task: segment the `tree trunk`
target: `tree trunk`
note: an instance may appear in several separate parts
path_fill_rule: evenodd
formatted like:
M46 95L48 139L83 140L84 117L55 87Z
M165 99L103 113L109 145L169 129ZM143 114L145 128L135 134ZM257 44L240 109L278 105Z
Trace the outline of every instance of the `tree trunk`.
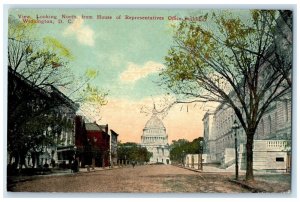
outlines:
M253 146L254 132L252 132L256 130L250 130L245 134L247 135L246 150L247 161L246 168L246 181L253 180L254 180L253 169Z
M36 152L32 152L31 154L32 162L32 168L35 168L36 162Z
M19 167L20 158L18 157L20 157L18 152L15 152L15 156L14 154L15 158L15 169L18 169Z
M20 153L20 167L21 167L20 171L23 167L23 164L25 168L27 168L26 161L26 157L23 151L21 155Z

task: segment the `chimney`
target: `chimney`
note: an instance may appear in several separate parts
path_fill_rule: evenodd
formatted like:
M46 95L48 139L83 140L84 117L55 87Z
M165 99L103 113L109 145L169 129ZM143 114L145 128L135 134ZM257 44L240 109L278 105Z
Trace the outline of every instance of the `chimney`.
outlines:
M107 123L105 127L105 131L108 135L108 124Z

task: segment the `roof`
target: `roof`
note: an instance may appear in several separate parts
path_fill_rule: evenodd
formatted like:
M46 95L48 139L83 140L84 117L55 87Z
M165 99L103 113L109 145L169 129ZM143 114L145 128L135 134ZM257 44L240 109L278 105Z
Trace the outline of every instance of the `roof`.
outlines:
M86 126L86 130L89 131L103 131L101 127L95 123L86 123L85 126Z
M53 99L54 97L53 95L57 96L63 103L68 105L68 106L73 108L74 111L78 110L79 106L79 104L77 104L63 93L53 85L50 85L46 87L39 86L37 85L33 82L26 78L21 74L16 71L14 71L9 65L8 68L8 72L12 77L17 79L22 82L33 90L34 90L43 95Z
M105 131L108 130L108 125L107 124L105 125L98 125L101 129Z
M152 112L152 115L150 119L149 119L145 125L144 130L155 129L160 129L165 130L164 124L163 124L162 120L159 119L157 115L158 113L158 111L156 109L155 104L154 104Z
M115 130L110 129L112 135L118 136L119 134L114 131Z

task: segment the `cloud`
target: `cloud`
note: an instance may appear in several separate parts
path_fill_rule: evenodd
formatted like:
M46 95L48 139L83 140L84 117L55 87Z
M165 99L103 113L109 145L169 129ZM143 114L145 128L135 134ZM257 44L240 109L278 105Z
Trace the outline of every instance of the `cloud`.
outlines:
M77 17L71 25L66 28L63 34L66 36L71 36L75 35L79 43L90 46L94 46L94 30L93 30L87 25L83 25L84 21L81 17Z
M152 61L148 61L142 66L140 66L134 63L130 62L128 63L127 68L120 76L121 81L128 83L133 83L140 79L147 77L150 74L156 73L157 72L165 66L163 64Z
M114 51L100 52L94 52L94 54L98 62L103 64L104 61L108 63L108 68L120 68L123 64L125 60L125 55L122 53L115 50Z

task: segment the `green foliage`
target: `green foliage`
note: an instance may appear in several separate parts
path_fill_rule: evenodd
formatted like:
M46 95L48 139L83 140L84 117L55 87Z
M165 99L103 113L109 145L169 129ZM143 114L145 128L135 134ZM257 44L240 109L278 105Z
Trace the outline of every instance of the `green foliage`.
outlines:
M90 104L100 106L106 105L107 104L107 100L106 98L108 94L109 93L104 90L99 88L98 87L91 84L90 81L94 79L98 76L98 71L92 68L88 68L85 73L84 78L86 81L84 84L84 86L80 92L81 102L86 104Z
M26 37L26 40L29 40L33 38L35 32L36 24L36 23L30 21L29 23L22 23L21 21L10 15L8 18L8 37L15 40L19 41L23 41Z
M281 97L290 93L291 85L286 85L291 83L290 77L291 73L291 60L287 59L283 56L282 52L289 54L292 49L290 45L289 40L285 40L285 45L278 46L275 39L278 38L289 38L289 35L284 34L285 30L280 29L281 25L277 25L277 17L281 11L267 10L261 10L243 11L245 16L238 16L234 13L222 10L208 15L207 19L207 23L202 22L200 23L183 21L174 32L174 45L169 50L168 54L165 58L166 67L160 73L162 85L175 94L177 99L174 103L209 102L218 102L231 107L245 132L247 137L247 148L252 148L253 144L253 137L261 119L271 103L276 101ZM246 179L253 179L252 158L252 149L248 149L247 162L247 170ZM184 146L180 146L181 149L174 150L173 158L177 159ZM288 17L281 18L286 21L288 27L290 25Z
M275 66L277 66L264 56L272 54L272 47L274 43L275 16L279 14L277 11L253 10L248 12L248 20L242 19L227 11L212 14L208 17L209 25L204 23L186 22L182 22L174 34L174 38L175 46L171 47L165 59L166 68L164 68L160 74L161 78L161 83L177 96L179 102L195 100L204 102L211 101L230 104L235 110L245 130L247 126L243 121L241 116L242 112L254 118L260 117L265 109L260 103L264 101L261 97L271 88L276 90L281 83L276 83L280 77L286 75L276 68L274 74L265 74L265 83L259 81L259 75L264 71L262 63L270 63ZM247 107L255 103L256 108L261 107L255 111L261 114L255 115L249 111L255 109ZM230 93L235 94L238 98L234 101L228 95ZM243 106L242 111L238 111L237 105ZM272 99L276 97L274 92Z
M54 38L49 36L43 38L43 42L47 50L51 50L51 52L54 52L63 57L70 59L70 60L73 59L73 56L69 49L64 46L61 42Z
M85 75L89 78L94 78L98 75L98 71L92 68L88 68L85 73Z
M83 90L83 94L82 92L83 98L83 102L85 102L95 104L101 106L107 104L106 95L107 97L108 93L102 90L95 86L90 85L92 84L87 83L86 87Z
M191 142L185 139L173 140L171 145L170 146L170 157L171 161L176 162L182 162L182 160L186 154L198 154L200 150L200 145L199 143L201 138L203 141L203 138L201 137L195 139Z
M129 143L122 143L124 144L118 143L118 158L122 160L136 161L139 162L143 163L144 162L149 162L150 159L152 155L152 153L148 152L146 148L145 147L141 147L135 143L131 143L127 142Z
M62 86L67 87L75 78L69 70L67 65L73 57L69 49L56 39L48 36L41 39L35 36L36 31L37 32L35 24L28 23L24 23L18 19L14 18L13 16L9 16L8 51L8 64L10 68L19 73L34 84L35 86L43 88L50 85L57 86L55 87Z

